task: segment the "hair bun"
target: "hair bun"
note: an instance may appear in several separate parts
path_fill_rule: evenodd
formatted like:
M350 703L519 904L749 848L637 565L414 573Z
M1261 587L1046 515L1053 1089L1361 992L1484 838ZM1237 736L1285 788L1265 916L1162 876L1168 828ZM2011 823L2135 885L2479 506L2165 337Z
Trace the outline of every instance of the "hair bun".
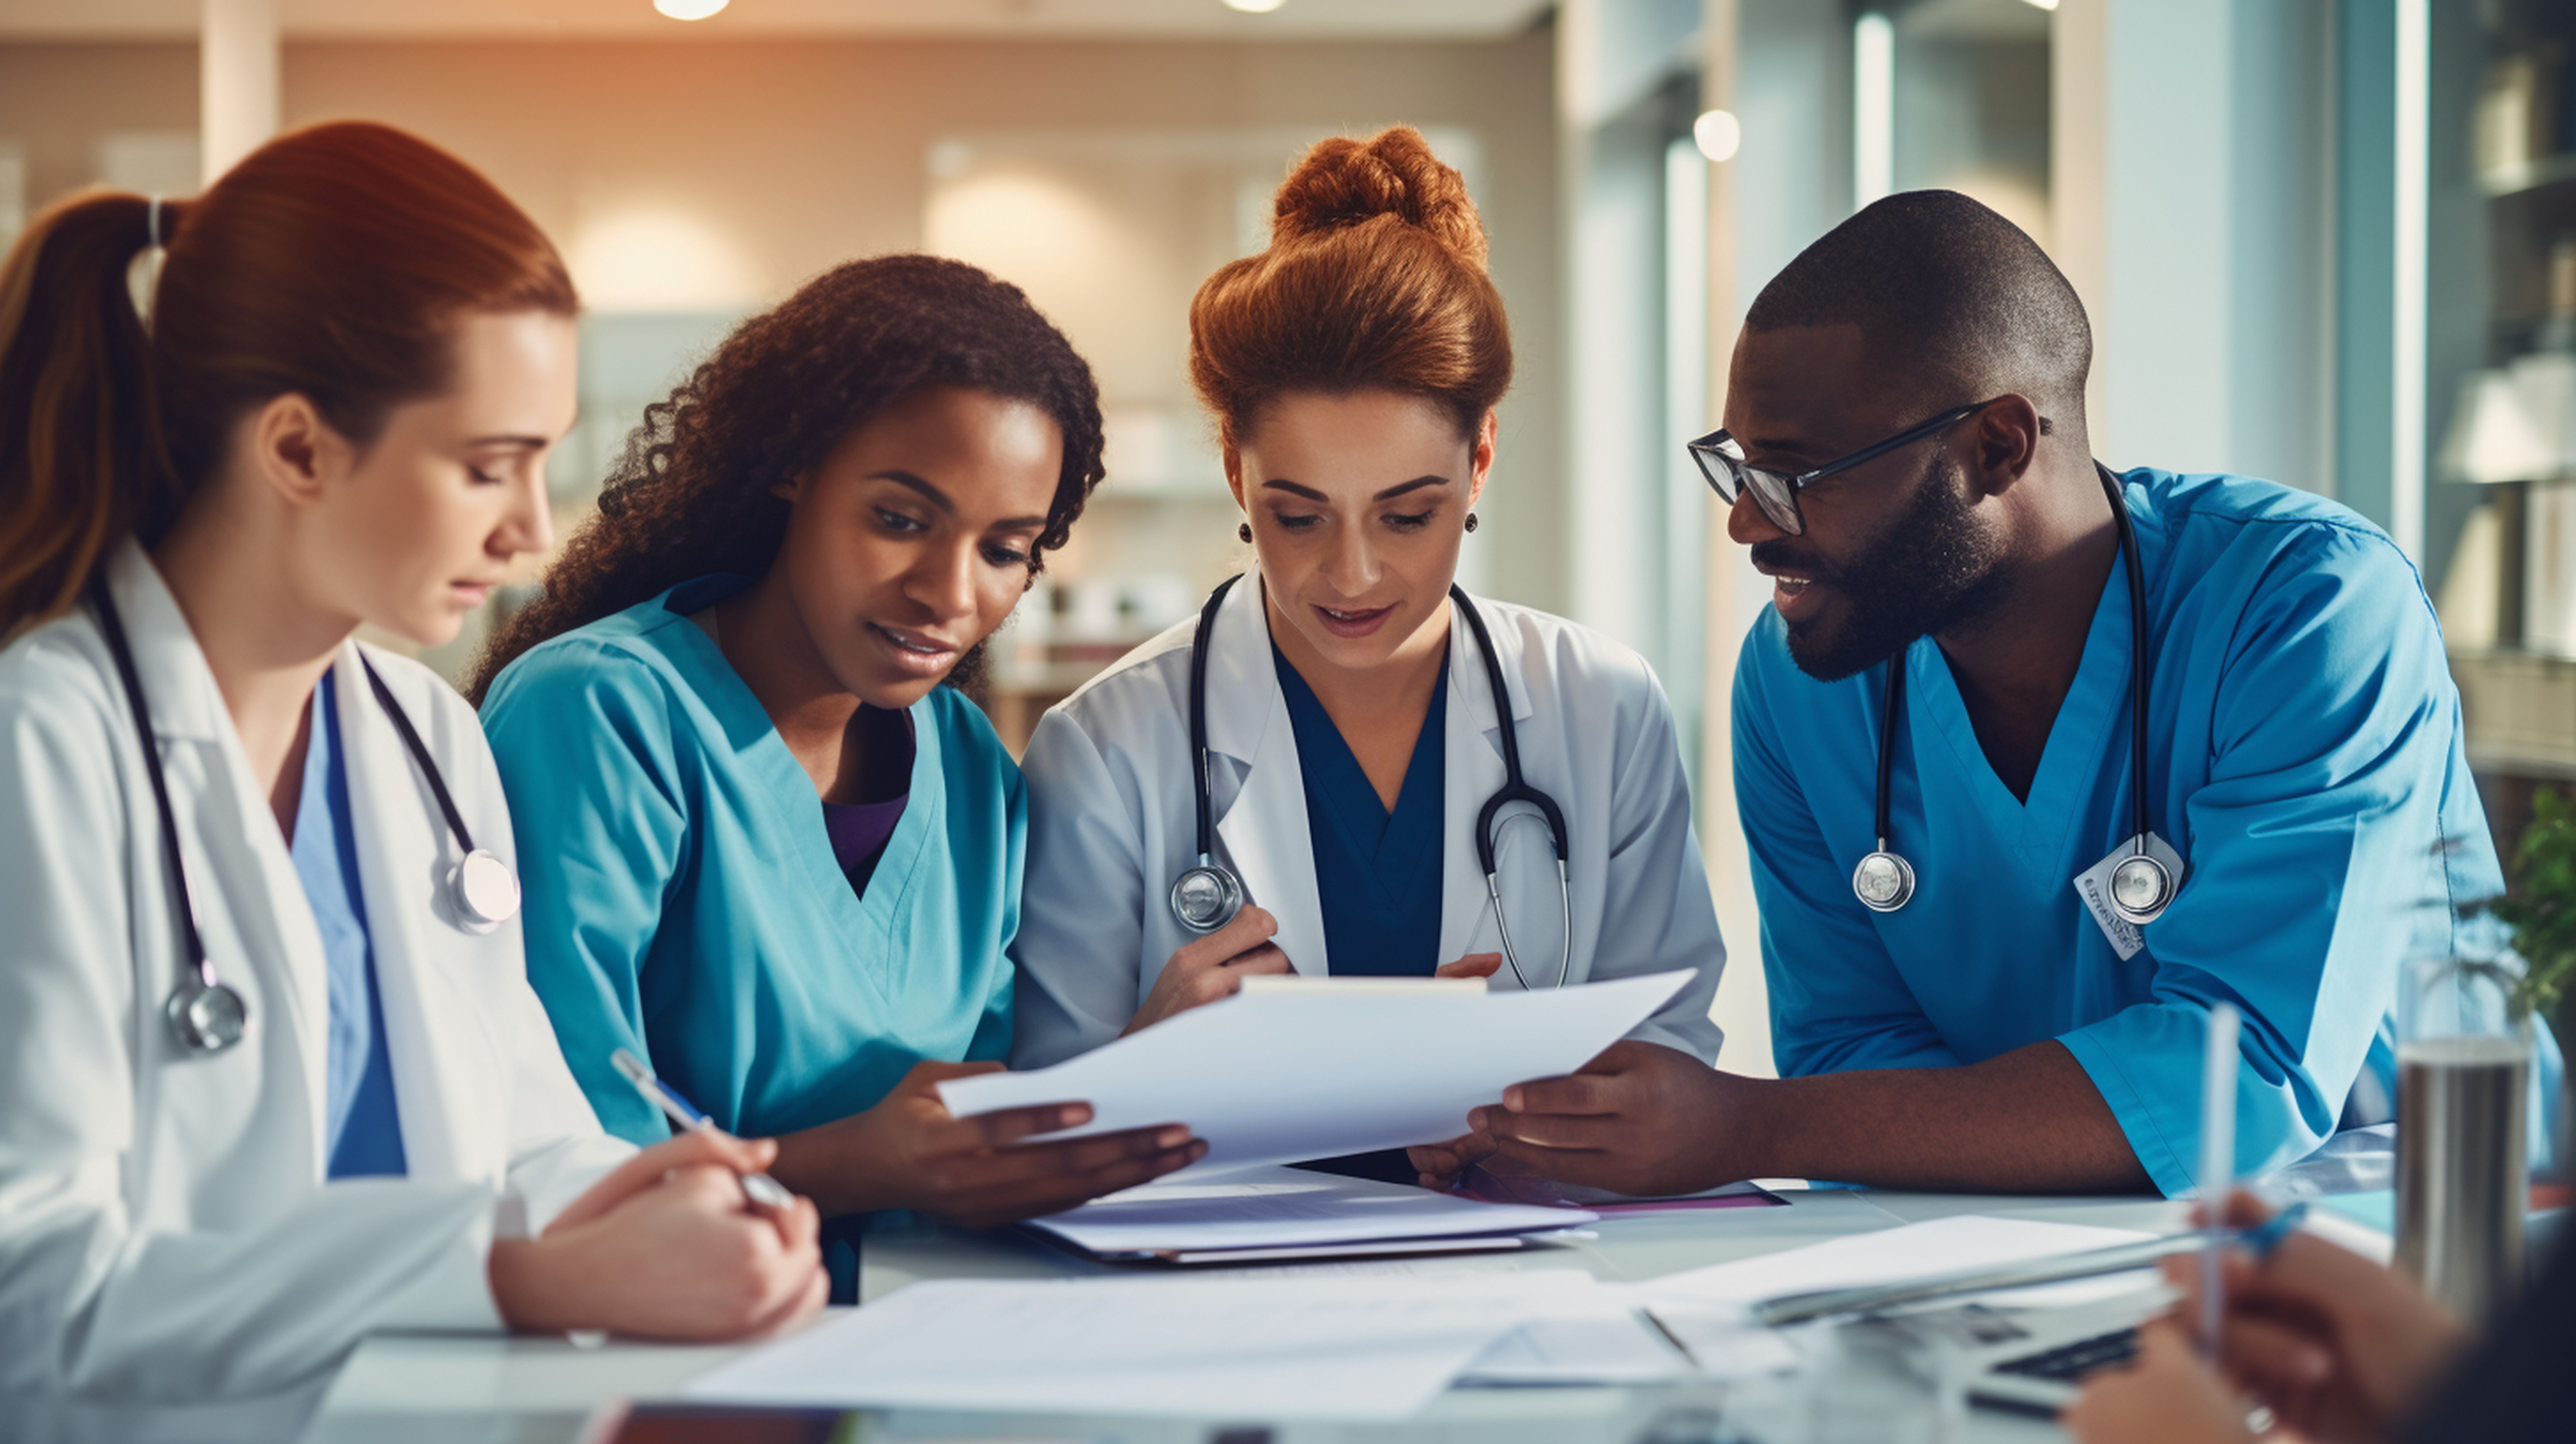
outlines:
M1276 194L1272 246L1365 223L1384 214L1431 235L1461 260L1482 272L1487 264L1487 240L1477 212L1458 171L1440 160L1417 129L1398 125L1364 141L1341 136L1318 143L1303 157Z

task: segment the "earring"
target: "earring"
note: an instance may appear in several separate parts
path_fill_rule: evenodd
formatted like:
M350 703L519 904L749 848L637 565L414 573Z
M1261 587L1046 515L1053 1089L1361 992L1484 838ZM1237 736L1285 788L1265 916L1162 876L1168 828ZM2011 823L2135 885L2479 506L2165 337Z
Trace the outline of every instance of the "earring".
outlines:
M1478 525L1477 514L1470 510L1465 519L1464 530L1470 533L1474 532Z
M1247 521L1238 526L1238 535L1241 541L1248 544L1252 541L1252 531Z

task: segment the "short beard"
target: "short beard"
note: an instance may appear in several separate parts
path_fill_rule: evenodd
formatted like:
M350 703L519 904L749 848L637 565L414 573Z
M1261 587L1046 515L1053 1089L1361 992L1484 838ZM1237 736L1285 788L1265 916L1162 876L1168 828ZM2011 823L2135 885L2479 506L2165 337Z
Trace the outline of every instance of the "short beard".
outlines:
M1847 602L1843 618L1830 631L1822 621L1786 627L1791 658L1801 671L1820 681L1839 681L1899 654L1916 639L1968 622L1992 606L2005 586L1999 545L1973 518L1963 471L1936 452L1911 503L1848 563L1835 569L1831 582Z

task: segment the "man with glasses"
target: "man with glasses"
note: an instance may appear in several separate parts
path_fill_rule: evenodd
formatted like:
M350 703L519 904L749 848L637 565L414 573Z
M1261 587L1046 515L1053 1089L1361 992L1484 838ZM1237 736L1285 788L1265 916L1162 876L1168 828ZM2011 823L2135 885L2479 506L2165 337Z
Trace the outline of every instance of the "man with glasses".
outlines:
M1724 430L1690 444L1774 598L1743 645L1734 698L1735 783L1753 867L1780 1080L1738 1077L1620 1044L1574 1077L1516 1086L1465 1147L1423 1151L1427 1172L1447 1172L1487 1146L1558 1178L1635 1193L1684 1192L1754 1175L1819 1177L1898 1187L2046 1192L2195 1187L2202 1046L2217 1002L2241 1010L2235 1167L2247 1174L2309 1154L2338 1130L2388 1118L2395 1071L2390 1016L2401 962L2450 950L2459 903L2499 893L2501 874L2463 754L2459 706L2431 606L2409 561L2368 521L2324 499L2242 477L2099 468L2084 424L2090 329L2074 290L2033 241L1991 210L1952 192L1915 192L1876 202L1806 250L1752 306L1732 361ZM2534 1131L2557 1098L2556 1055L2543 1038Z

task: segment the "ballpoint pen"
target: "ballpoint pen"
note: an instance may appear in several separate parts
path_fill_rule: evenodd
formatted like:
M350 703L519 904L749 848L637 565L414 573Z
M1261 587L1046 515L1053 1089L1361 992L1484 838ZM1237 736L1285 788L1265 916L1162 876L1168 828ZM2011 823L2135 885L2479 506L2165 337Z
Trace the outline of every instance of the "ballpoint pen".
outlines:
M616 1070L680 1129L692 1131L717 1129L712 1119L656 1075L649 1065L633 1053L621 1048L612 1053L612 1063ZM756 1204L775 1209L790 1208L795 1196L764 1171L740 1175L745 1196Z
M2054 1257L1956 1271L1890 1283L1821 1290L1778 1296L1751 1305L1752 1316L1759 1325L1776 1327L1834 1315L1862 1313L1958 1295L2068 1281L2146 1268L2167 1256L2198 1252L2210 1245L2209 1231L2195 1230ZM2291 1204L2262 1224L2243 1231L2220 1229L2221 1243L2241 1248L2261 1261L2306 1218L2309 1205L2303 1200Z
M2235 1091L2241 1018L2236 1006L2222 1001L2210 1006L2204 1054L2200 1168L2203 1246L2200 1257L2200 1336L2204 1351L2215 1354L2219 1323L2224 1316L2224 1285L2220 1262L2228 1235L2224 1217L2234 1178Z

